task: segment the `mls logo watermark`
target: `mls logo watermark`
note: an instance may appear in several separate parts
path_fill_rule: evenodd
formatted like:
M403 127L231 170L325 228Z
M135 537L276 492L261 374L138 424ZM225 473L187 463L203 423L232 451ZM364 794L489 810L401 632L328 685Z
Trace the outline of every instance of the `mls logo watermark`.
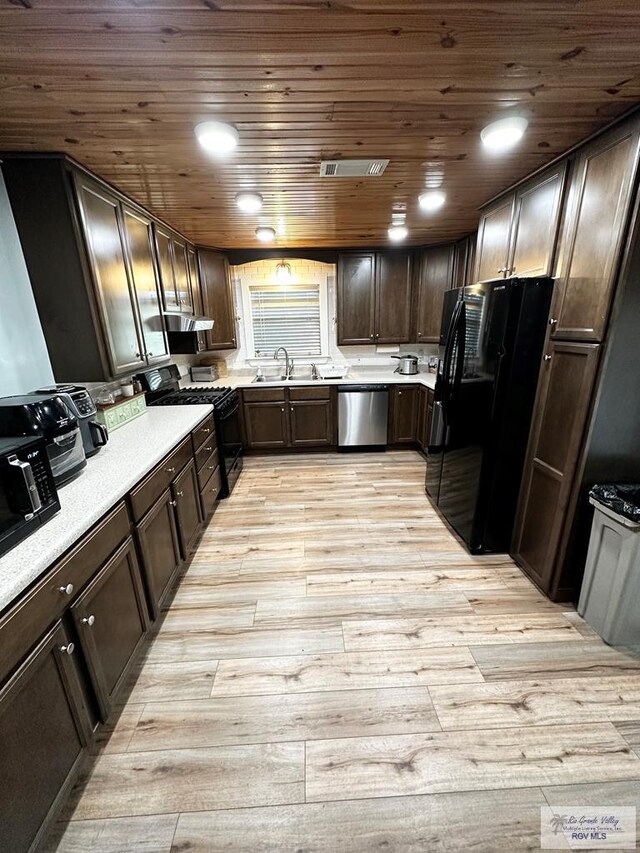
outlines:
M597 806L541 806L541 849L584 850L594 849L601 850L636 850L636 807Z

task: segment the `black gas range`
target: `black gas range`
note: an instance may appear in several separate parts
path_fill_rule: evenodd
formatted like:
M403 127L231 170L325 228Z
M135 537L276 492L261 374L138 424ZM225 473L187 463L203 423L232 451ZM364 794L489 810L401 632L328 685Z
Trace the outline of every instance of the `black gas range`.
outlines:
M222 486L221 497L227 497L233 488L243 466L241 429L240 429L239 393L230 387L210 388L200 388L192 386L179 388L180 374L178 367L174 364L145 371L136 375L145 393L148 406L201 405L212 404L214 413L222 478Z

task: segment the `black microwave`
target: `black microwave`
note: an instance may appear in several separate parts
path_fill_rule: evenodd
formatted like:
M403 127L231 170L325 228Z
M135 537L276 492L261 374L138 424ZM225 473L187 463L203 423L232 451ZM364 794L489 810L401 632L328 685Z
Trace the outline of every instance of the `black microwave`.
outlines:
M5 553L33 532L60 509L60 505L45 442L42 438L0 438L0 555Z

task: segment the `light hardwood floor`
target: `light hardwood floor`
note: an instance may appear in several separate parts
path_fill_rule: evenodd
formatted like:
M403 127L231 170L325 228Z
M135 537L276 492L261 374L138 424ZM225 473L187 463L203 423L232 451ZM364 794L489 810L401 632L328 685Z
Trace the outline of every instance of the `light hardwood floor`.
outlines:
M231 498L219 505L146 655L133 674L125 702L97 743L92 764L74 790L48 845L49 853L211 853L416 851L494 853L538 850L542 804L640 805L640 654L606 647L571 608L544 599L507 556L470 556L430 506L423 492L425 462L416 452L362 455L304 455L250 458Z

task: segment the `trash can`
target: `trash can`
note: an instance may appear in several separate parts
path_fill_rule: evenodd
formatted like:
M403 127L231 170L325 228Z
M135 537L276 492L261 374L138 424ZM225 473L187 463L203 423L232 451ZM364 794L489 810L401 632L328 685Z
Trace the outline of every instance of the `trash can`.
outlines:
M617 484L593 486L588 499L595 509L584 576L577 611L593 629L610 645L640 645L640 485Z

